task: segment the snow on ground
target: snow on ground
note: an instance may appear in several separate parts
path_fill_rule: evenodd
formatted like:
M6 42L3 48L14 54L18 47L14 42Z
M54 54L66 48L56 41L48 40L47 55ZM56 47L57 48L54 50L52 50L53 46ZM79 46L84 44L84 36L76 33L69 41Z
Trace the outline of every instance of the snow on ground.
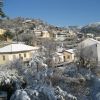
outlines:
M12 67L11 65L1 66L0 69L0 83L4 82L6 86L6 84L11 84L12 80L15 82L15 91L11 97L11 99L9 100L89 100L91 99L89 98L94 98L90 100L99 100L100 100L100 79L93 75L90 70L87 70L83 68L78 71L76 67L73 65L74 66L69 66L62 68L63 67L57 68L48 68L48 67L44 62L42 58L37 56L33 58L29 65L30 66L26 66L17 61L12 64ZM21 86L21 82L23 82L23 78L27 84L26 85L24 88ZM37 72L37 68L38 66L38 70ZM37 65L38 63L39 65L39 66ZM40 67L41 65L41 69Z

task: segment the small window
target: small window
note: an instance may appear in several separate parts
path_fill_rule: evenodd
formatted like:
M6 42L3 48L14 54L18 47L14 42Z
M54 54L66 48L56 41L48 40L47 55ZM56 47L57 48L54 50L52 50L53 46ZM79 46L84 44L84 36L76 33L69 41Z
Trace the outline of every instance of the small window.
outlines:
M13 59L16 59L16 55L13 55Z
M21 57L21 60L23 60L23 57Z
M3 56L3 60L5 60L5 56Z
M23 61L23 58L21 54L19 54L19 59L22 59Z
M70 56L68 54L67 59L70 59Z
M21 54L19 54L19 57L21 57Z
M24 57L26 57L26 53L24 53Z
M66 61L66 57L64 56L63 55L64 61Z
M19 58L21 58L21 54L19 54Z

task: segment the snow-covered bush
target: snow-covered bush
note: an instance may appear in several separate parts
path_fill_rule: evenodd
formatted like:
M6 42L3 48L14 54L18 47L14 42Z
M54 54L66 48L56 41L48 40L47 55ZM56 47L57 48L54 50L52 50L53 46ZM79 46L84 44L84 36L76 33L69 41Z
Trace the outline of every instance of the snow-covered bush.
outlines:
M83 68L79 70L77 70L77 67L72 64L73 65L57 68L49 67L45 64L46 60L46 58L41 54L38 53L34 54L32 59L29 63L28 65L24 65L22 61L21 63L21 60L17 60L8 65L1 67L0 68L0 80L2 87L6 87L7 90L9 86L11 88L13 89L11 90L13 94L11 97L11 100L89 100L88 98L93 94L95 98L97 97L98 99L99 95L99 79L98 81L96 77L93 77L93 75L90 70L87 70Z
M10 100L65 100L69 99L72 100L76 100L78 99L74 96L70 94L69 94L65 91L64 91L58 86L55 88L49 86L43 85L44 86L40 85L37 85L34 89L30 89L18 90L13 94Z

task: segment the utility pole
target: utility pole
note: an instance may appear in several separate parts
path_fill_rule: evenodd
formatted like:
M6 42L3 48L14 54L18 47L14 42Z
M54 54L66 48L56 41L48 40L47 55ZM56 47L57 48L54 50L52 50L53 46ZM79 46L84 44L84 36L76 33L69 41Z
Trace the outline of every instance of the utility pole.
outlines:
M16 28L16 38L18 44L18 28Z

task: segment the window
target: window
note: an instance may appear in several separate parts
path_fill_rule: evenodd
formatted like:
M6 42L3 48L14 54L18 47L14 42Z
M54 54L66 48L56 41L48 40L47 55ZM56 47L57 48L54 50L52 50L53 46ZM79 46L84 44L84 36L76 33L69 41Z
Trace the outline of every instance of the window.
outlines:
M21 54L19 54L19 59L23 60L23 58Z
M16 59L16 55L13 55L13 59Z
M23 57L21 57L21 60L23 60Z
M66 61L66 57L64 56L63 55L64 61Z
M70 56L68 54L67 59L70 59Z
M5 60L5 56L3 56L3 60Z
M26 57L26 53L24 53L24 57Z
M21 57L21 54L19 54L19 57Z
M21 54L19 54L19 58L21 58Z

